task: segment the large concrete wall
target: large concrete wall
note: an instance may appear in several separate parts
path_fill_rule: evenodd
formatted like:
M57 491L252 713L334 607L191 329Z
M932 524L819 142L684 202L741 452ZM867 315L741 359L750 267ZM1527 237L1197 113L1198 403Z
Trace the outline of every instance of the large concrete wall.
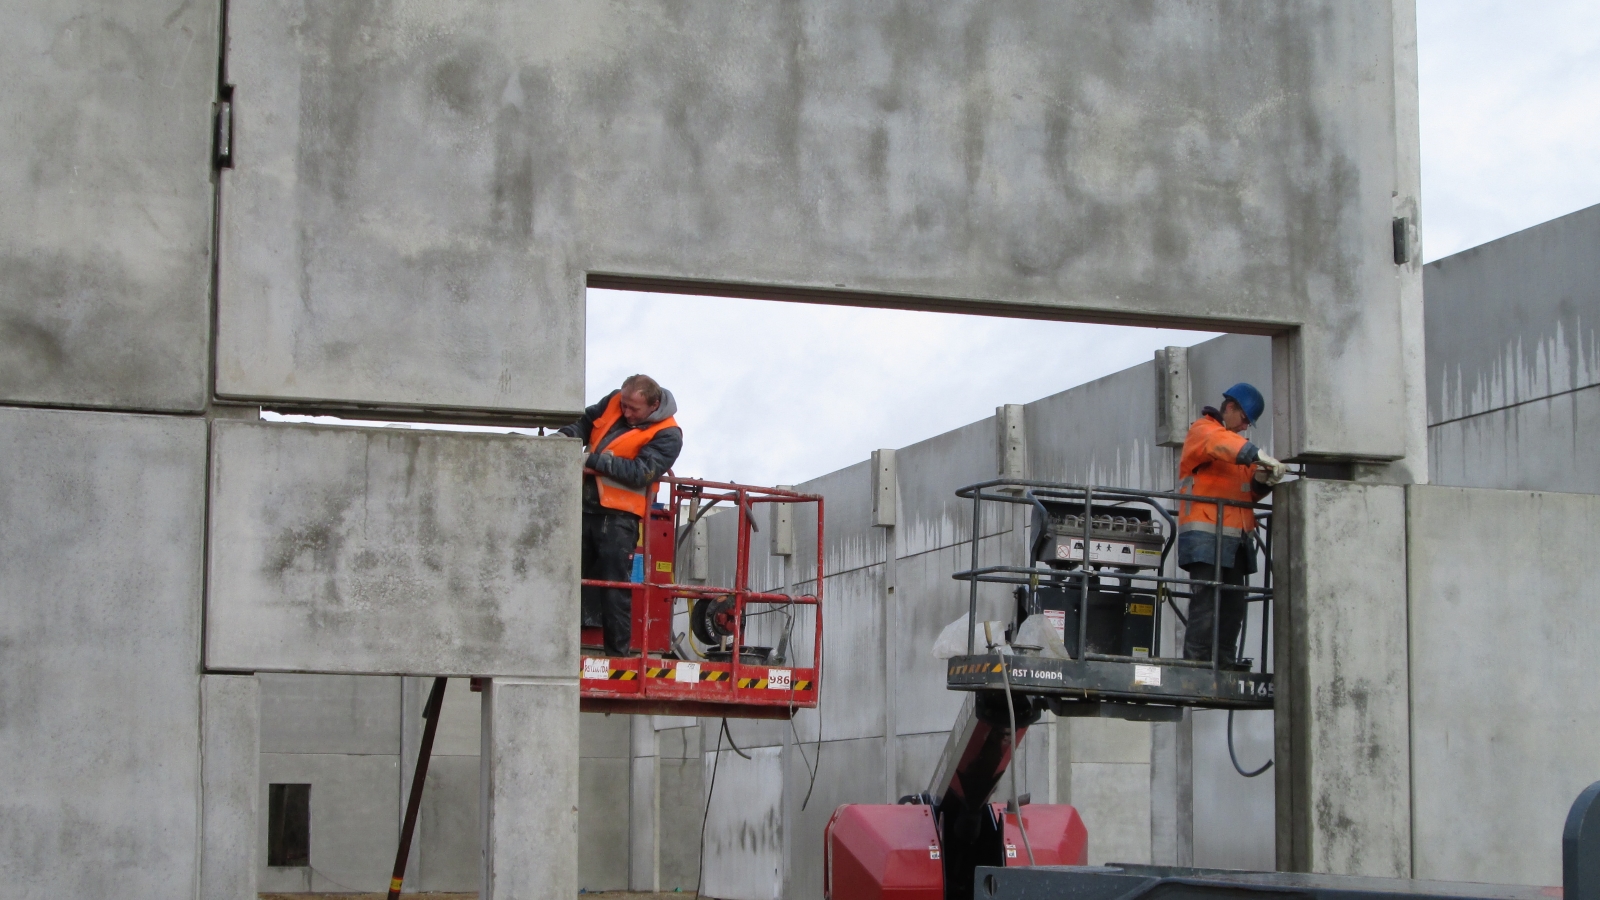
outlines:
M192 897L199 873L201 578L203 549L205 426L198 420L88 412L0 409L0 600L0 869L0 879L17 897Z
M220 5L92 0L26 0L7 5L4 20L10 47L0 61L0 78L9 87L0 98L0 116L7 124L0 138L0 258L0 399L11 402L197 412L207 399L209 306L212 254L211 120L217 77Z
M1589 493L1600 493L1600 394L1600 214L1597 205L1434 262L1425 268L1428 388L1429 446L1434 484Z
M1577 794L1600 776L1600 750L1594 739L1600 701L1594 690L1593 648L1600 635L1594 600L1600 569L1594 550L1594 535L1600 532L1600 496L1418 486L1407 490L1412 786L1414 870L1416 877L1549 885L1561 884L1561 834L1567 811Z

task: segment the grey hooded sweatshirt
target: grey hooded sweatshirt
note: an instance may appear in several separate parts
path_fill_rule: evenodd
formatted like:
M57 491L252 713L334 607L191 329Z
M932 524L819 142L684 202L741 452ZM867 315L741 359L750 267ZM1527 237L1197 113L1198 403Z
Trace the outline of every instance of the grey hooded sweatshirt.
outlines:
M593 445L586 447L590 451L584 466L625 485L642 489L672 466L681 452L683 441L682 429L676 426L663 429L632 460L602 453L606 446L628 431L650 426L676 414L677 408L675 398L669 390L664 389L660 406L640 425L634 426L621 419ZM579 420L558 430L559 434L587 440L594 424L604 413L611 400L619 392L614 390L586 409ZM584 478L583 509L585 513L623 514L600 506L597 486L592 475Z

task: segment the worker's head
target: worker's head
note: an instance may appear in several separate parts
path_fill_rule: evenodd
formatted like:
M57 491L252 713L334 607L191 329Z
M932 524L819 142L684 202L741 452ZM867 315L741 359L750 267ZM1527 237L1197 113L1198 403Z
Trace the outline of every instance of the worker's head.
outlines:
M619 403L623 417L629 425L639 425L659 408L664 392L657 382L648 376L636 373L623 381L619 394Z
M1241 382L1225 391L1222 412L1224 426L1233 432L1242 432L1259 419L1265 408L1265 401L1259 390L1249 383Z

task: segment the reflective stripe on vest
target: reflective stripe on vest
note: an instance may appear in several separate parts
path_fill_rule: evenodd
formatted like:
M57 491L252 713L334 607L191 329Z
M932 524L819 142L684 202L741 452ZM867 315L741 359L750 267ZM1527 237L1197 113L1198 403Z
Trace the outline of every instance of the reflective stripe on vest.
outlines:
M1179 493L1194 495L1197 500L1180 502L1179 517L1180 531L1202 531L1213 534L1217 526L1218 505L1199 499L1207 497L1246 502L1254 502L1253 485L1254 466L1217 459L1209 450L1212 443L1243 446L1246 440L1226 430L1221 423L1208 416L1203 416L1192 424L1180 460L1180 473L1189 472L1179 483ZM1255 528L1254 511L1248 508L1223 506L1222 523L1224 534L1240 535Z
M587 442L591 450L603 450L619 458L636 459L640 451L661 431L669 427L677 427L673 417L639 428L624 431L602 448L597 445L622 418L619 392L611 398L603 414L594 422ZM648 512L649 492L654 483L642 489L630 487L603 475L596 474L600 506L626 512L642 517Z

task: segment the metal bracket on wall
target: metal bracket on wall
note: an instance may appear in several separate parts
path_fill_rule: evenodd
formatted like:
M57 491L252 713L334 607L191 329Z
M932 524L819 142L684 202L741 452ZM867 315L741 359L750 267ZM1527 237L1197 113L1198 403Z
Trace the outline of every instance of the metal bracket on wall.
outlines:
M1411 262L1411 256L1410 217L1397 217L1392 220L1393 256L1395 265L1405 265Z
M221 94L215 106L214 139L214 153L213 162L217 169L233 168L232 119L232 85L224 85L221 90Z

